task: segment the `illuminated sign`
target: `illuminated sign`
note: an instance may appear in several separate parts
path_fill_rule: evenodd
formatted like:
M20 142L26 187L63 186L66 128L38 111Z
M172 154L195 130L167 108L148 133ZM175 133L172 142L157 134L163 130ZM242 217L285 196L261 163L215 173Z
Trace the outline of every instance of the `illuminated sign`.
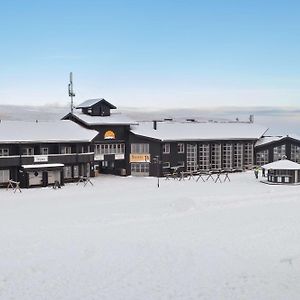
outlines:
M104 135L104 139L115 139L115 133L113 131L109 130L107 131L106 131Z
M150 154L130 154L130 163L141 162L150 162Z

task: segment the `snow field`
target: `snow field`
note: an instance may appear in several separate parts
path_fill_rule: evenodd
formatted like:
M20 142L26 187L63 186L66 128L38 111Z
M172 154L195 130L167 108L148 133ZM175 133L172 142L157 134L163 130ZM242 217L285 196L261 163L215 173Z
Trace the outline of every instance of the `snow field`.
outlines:
M252 172L230 175L231 182L222 183L166 180L162 179L160 189L156 187L157 178L146 178L99 176L93 180L94 186L69 184L58 190L43 188L25 190L20 194L0 189L0 300L13 299L31 300L40 299L116 299L144 299L148 300L169 299L299 299L300 289L300 221L299 215L300 203L300 186L271 186L257 182Z

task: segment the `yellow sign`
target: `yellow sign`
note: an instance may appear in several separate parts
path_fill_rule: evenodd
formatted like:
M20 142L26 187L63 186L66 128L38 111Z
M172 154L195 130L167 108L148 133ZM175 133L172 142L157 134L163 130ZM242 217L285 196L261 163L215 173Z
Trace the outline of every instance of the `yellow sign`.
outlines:
M107 131L106 131L104 135L104 139L115 139L115 133L113 131L109 130Z
M150 154L130 154L130 163L145 162L150 162Z

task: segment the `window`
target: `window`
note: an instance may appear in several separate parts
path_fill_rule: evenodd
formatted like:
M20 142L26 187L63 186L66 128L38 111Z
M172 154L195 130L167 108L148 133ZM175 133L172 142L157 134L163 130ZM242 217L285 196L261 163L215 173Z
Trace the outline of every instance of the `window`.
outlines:
M276 161L281 160L286 154L286 147L285 145L281 145L281 146L274 147L273 150L273 160Z
M40 150L41 155L48 155L49 149L46 147L42 147Z
M64 178L69 179L67 178L72 178L72 167L70 166L65 166L64 169Z
M184 167L185 166L185 162L183 161L179 161L177 164L178 167Z
M96 144L95 147L95 155L104 154L124 154L125 152L125 144L121 143L123 144Z
M244 163L245 167L250 168L253 166L253 144L251 143L245 143L244 146Z
M149 154L149 144L131 144L131 153L138 154Z
M237 143L238 144L234 144L234 168L238 169L242 169L243 165L243 144Z
M187 171L193 171L197 170L197 145L195 144L196 145L191 144L187 144Z
M300 146L297 146L292 144L291 147L291 160L295 162L300 163Z
M221 168L221 144L211 144L211 168L215 170L220 170Z
M10 171L8 170L0 170L0 183L4 183L8 182L8 181L10 178Z
M268 150L262 150L264 151L260 151L256 153L256 164L260 166L264 165L265 164L269 163L269 154Z
M170 162L163 162L163 168L170 168Z
M71 148L70 146L64 146L62 147L61 148L61 154L71 154L72 153Z
M210 153L209 144L199 144L199 169L202 170L206 170L210 169Z
M170 144L168 143L164 143L163 146L163 154L169 154L170 152Z
M7 148L4 148L0 149L0 156L9 156L9 149Z
M131 173L132 175L141 176L148 176L149 174L149 163L131 163Z
M232 150L232 144L224 144L223 147L223 167L225 170L229 170L232 169L232 159L233 155Z
M22 151L22 155L26 155L31 156L29 155L34 155L34 148L32 147L26 147L28 148L23 148Z
M184 144L182 143L178 143L177 146L177 152L180 153L184 153Z

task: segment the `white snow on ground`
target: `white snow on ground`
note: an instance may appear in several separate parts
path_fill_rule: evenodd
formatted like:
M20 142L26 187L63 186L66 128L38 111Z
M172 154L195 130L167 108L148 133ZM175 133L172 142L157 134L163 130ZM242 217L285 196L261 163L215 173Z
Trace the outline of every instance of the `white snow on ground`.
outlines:
M186 181L161 180L161 188L157 188L155 178L125 178L101 175L93 180L94 186L69 184L59 190L44 188L24 190L22 194L0 189L0 299L44 300L49 299L79 300L84 299L118 300L201 299L263 299L299 299L300 291L300 186L272 186L256 182L253 173L231 174L231 182L222 183Z

